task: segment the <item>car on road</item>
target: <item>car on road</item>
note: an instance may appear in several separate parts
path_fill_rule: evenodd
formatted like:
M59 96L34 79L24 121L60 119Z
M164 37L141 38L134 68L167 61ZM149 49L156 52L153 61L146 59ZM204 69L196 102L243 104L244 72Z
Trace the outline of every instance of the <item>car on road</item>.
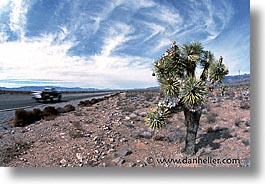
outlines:
M38 102L41 101L46 101L48 100L53 101L55 100L60 101L62 97L62 96L61 92L59 92L54 88L46 88L42 91L33 91L31 94L33 99L37 100Z

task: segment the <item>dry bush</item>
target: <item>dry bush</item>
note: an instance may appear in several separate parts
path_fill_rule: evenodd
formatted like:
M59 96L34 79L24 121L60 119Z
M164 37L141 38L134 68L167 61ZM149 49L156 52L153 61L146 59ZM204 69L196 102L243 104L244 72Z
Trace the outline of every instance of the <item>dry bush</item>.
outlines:
M64 111L67 112L75 111L75 107L73 105L69 104L64 106Z
M66 113L65 109L61 107L57 107L56 109L58 112L59 113Z
M13 126L17 127L21 127L26 126L35 122L36 121L40 120L42 117L42 113L40 109L33 109L33 111L27 111L23 109L17 109L15 112L15 118L13 122L12 121L13 125Z
M53 119L59 114L56 108L52 106L48 106L44 108L43 113L43 118L46 120L52 120Z
M78 105L79 106L83 106L88 107L93 105L99 102L108 99L105 97L103 98L98 98L96 99L94 98L90 100L80 101Z

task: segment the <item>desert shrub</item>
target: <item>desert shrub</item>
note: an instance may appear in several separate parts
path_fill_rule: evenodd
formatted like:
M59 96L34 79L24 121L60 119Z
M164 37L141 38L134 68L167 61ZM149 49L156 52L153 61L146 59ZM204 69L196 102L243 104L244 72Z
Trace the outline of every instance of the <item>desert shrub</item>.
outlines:
M65 109L61 107L57 107L56 109L58 112L59 113L65 113Z
M79 106L87 106L88 107L93 105L101 101L108 99L108 97L103 97L105 98L98 98L96 99L94 98L90 100L80 101L78 105Z
M79 106L83 106L83 107L87 106L91 106L92 104L90 100L86 100L84 101L80 101L78 105Z
M43 111L43 118L47 120L48 119L53 119L59 114L55 107L51 106L47 106L49 107L45 107Z
M90 101L92 105L97 103L103 100L99 98L96 99L94 98L92 99L90 100L92 101Z
M42 113L40 109L33 109L33 111L27 111L23 109L17 109L15 112L15 118L13 122L13 126L17 127L21 127L26 126L35 122L36 121L40 120L42 116Z
M13 122L13 126L18 127L26 126L26 125L30 124L29 119L28 121L29 114L26 110L22 109L17 109L15 112L15 118Z
M33 109L33 114L35 118L36 121L40 120L42 117L42 111L40 109L36 108Z
M64 111L66 112L70 112L75 110L75 107L73 105L69 104L64 106Z

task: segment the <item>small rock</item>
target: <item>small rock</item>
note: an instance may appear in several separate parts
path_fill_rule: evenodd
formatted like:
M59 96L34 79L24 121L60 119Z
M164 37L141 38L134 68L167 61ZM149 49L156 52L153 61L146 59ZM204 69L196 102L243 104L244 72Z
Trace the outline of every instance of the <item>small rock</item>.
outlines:
M146 131L141 131L143 132L139 132L135 134L135 137L138 138L143 138L148 139L152 138L153 134L152 132Z
M133 162L130 162L128 165L128 167L135 167L137 164Z
M136 127L132 124L125 124L125 126L127 126L129 128L134 128Z
M60 164L64 165L65 164L68 162L64 159L63 158L60 162Z
M250 140L249 139L246 139L242 140L242 142L245 146L249 146L250 144Z
M125 161L125 159L121 157L118 157L112 160L114 163L115 163L120 165L124 163Z
M125 149L121 151L120 154L122 156L127 156L133 153L132 152L130 149Z
M113 138L109 138L109 140L111 143L115 141L115 139Z
M112 156L114 158L118 157L119 155L117 153L113 153Z
M76 153L76 156L78 160L82 160L82 156L81 153Z
M245 124L247 127L250 127L250 123L251 125L250 121L246 121Z
M102 163L102 167L107 167L107 164L106 163Z
M215 125L213 128L213 131L217 132L218 131L222 130L222 129L219 125Z
M99 138L100 137L96 136L92 139L95 141L99 140Z
M116 150L114 149L109 149L107 152L107 153L114 152Z
M246 127L243 132L249 132L250 127Z
M127 117L126 115L125 120L130 120L131 119L128 115Z
M138 117L137 116L135 113L131 113L133 114L130 114L129 118L130 116L130 119L134 119Z
M163 135L155 135L153 138L153 140L158 141L162 141L166 140L166 137Z
M129 141L125 138L122 138L121 137L120 142L126 142Z
M142 117L146 117L147 113L145 112L141 112L138 114Z
M102 130L106 131L111 130L111 128L107 126L106 126L102 128L104 129Z

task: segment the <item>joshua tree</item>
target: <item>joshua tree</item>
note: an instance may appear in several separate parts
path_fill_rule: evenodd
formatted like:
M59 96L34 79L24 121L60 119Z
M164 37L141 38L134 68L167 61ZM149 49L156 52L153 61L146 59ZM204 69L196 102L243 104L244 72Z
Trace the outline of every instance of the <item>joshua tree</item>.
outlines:
M171 114L183 111L185 116L186 134L186 139L184 151L188 154L195 154L195 142L200 119L205 99L208 93L213 91L214 88L223 82L224 76L228 74L228 71L223 63L223 58L221 55L219 60L215 61L212 53L203 49L201 43L197 42L188 43L179 48L175 41L174 41L171 46L161 58L154 63L154 71L153 76L156 76L160 84L160 88L166 95L165 99L158 104L157 108L147 114L147 124L153 129L158 129L164 127L166 124L166 120ZM201 73L198 77L195 72L197 67L201 67Z

